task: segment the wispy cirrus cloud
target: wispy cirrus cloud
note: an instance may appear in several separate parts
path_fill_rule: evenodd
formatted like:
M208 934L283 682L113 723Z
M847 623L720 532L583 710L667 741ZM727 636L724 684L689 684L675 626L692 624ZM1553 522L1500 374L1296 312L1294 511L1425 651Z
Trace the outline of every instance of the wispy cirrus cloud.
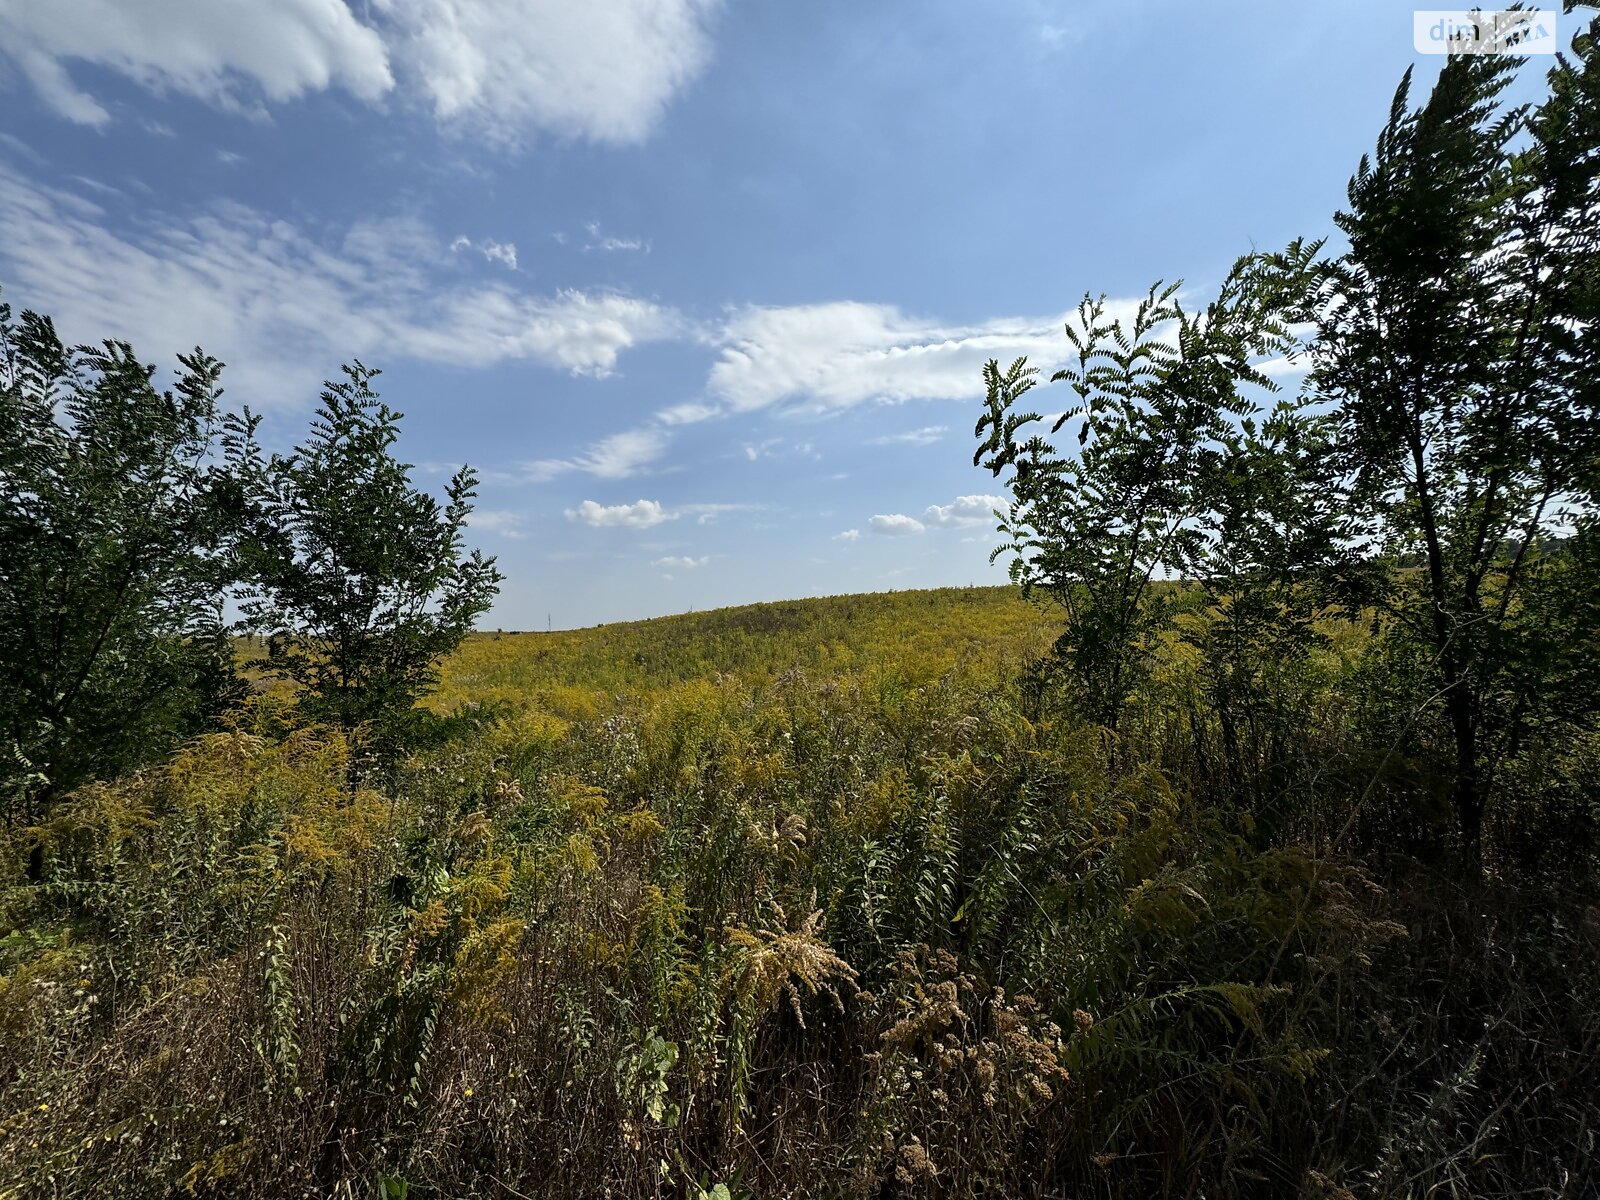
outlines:
M801 306L748 308L729 318L716 337L721 351L708 376L706 396L724 412L747 412L776 407L819 415L871 402L900 403L916 400L970 399L983 395L982 366L991 357L1007 361L1024 354L1040 366L1050 366L1065 357L1064 316L997 318L969 324L952 324L909 316L893 305L834 302Z
M527 535L524 527L525 521L522 514L511 510L477 508L468 516L468 524L473 530L488 533L515 540L524 539Z
M582 377L612 374L621 355L634 346L679 335L679 315L650 300L612 292L561 291L547 294L460 278L445 240L419 221L403 218L369 220L339 230L305 228L236 203L218 202L186 216L155 216L125 228L105 205L115 202L33 182L0 160L0 224L8 233L0 248L0 273L15 300L53 314L68 338L126 337L146 357L159 360L196 343L234 365L224 379L232 392L256 407L304 405L339 362L353 356L400 357L467 367L528 360Z
M895 434L885 435L870 439L868 445L903 445L924 446L933 444L941 440L948 431L948 425L932 425Z
M536 460L525 465L526 477L535 482L542 482L575 472L588 474L600 479L619 479L631 477L662 457L670 441L670 435L662 429L646 427L620 432L598 440L578 454L570 458Z
M638 238L623 238L605 233L598 222L590 221L584 226L590 240L583 247L587 252L596 250L608 253L650 253L651 247L649 240Z

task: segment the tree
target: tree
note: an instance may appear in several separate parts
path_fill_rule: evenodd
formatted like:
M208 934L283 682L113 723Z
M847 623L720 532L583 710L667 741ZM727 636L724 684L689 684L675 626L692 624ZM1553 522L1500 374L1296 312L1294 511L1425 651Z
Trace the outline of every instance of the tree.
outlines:
M1283 282L1307 264L1318 247L1297 246L1279 260L1254 255L1238 260L1212 304L1192 314L1175 299L1179 285L1155 285L1124 322L1109 316L1105 299L1084 298L1066 332L1077 358L1051 378L1068 384L1078 399L1052 424L1051 435L1076 425L1076 450L1064 455L1040 434L1026 434L1041 415L1016 411L1018 403L1036 384L1036 374L1021 358L1003 373L994 361L985 366L986 410L974 431L981 443L974 460L998 476L1009 469L1012 503L1000 527L1008 540L994 554L1012 553L1011 576L1026 590L1041 590L1061 604L1067 621L1055 655L1066 667L1085 715L1115 732L1129 697L1154 663L1158 637L1170 624L1176 593L1156 586L1163 577L1230 578L1234 592L1269 569L1283 575L1298 565L1299 533L1273 541L1253 534L1260 526L1242 519L1238 502L1247 495L1266 502L1270 476L1290 503L1283 481L1316 459L1312 427L1289 405L1258 426L1258 396L1278 388L1256 365L1263 356L1285 353L1298 345L1285 321L1295 292Z
M0 792L14 815L32 816L51 799L90 779L111 777L159 756L216 710L236 688L220 613L230 516L225 482L215 460L221 364L199 351L179 358L183 370L174 391L157 391L151 366L142 364L125 341L67 349L47 317L28 311L14 325L9 306L0 305Z
M1461 838L1475 855L1495 766L1533 719L1571 719L1595 710L1594 696L1558 715L1538 700L1552 693L1529 675L1537 660L1553 675L1571 675L1570 657L1594 644L1586 635L1555 646L1530 617L1551 610L1547 591L1582 589L1585 580L1564 565L1593 556L1569 551L1595 537L1600 356L1600 56L1593 24L1549 72L1549 96L1536 106L1504 107L1500 98L1521 59L1473 55L1449 60L1423 106L1409 108L1410 72L1401 83L1372 161L1364 158L1349 187L1349 209L1335 218L1350 248L1322 266L1304 315L1315 324L1311 386L1333 409L1352 500L1369 520L1371 547L1395 566L1384 602L1393 636L1414 639L1422 663L1420 692L1436 696ZM1554 606L1570 612L1593 611L1574 600Z
M310 716L349 728L370 724L391 750L422 691L435 680L436 663L462 640L495 596L502 576L480 552L464 553L462 534L475 492L476 475L463 466L445 488L445 505L410 484L411 467L393 457L401 416L382 403L370 385L377 373L357 362L344 368L345 379L327 384L308 438L292 454L265 456L255 438L259 420L248 413L231 427L226 439L230 461L243 482L250 517L241 555L246 594L240 605L245 627L268 636L268 669L301 686L301 706Z

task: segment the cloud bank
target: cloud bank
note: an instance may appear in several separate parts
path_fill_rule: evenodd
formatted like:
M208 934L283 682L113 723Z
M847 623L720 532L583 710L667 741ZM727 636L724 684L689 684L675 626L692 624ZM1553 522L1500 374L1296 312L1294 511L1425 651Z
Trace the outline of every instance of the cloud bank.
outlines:
M335 88L365 103L410 105L427 111L445 128L501 143L518 142L535 132L612 143L636 143L649 135L674 97L701 73L711 58L711 28L718 0L225 0L0 0L0 44L43 100L70 121L104 126L114 114L76 78L74 68L83 63L115 72L154 92L184 95L231 110L255 111Z

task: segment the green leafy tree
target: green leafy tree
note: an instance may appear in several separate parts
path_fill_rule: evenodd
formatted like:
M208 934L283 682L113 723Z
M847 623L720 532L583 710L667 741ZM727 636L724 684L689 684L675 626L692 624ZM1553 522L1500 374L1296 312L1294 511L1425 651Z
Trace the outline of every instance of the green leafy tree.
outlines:
M442 503L410 484L411 467L393 456L402 416L380 401L370 384L377 373L358 363L344 368L345 379L327 384L308 438L290 454L265 456L255 437L258 419L247 414L227 434L228 454L248 496L249 528L241 553L246 593L240 605L245 627L267 635L269 670L300 685L302 706L309 715L350 728L369 724L389 749L403 735L417 697L434 681L437 662L458 645L496 596L501 575L479 551L465 553L462 535L475 493L476 476L465 466L450 480Z
M220 363L198 351L179 359L183 369L174 391L159 391L152 383L154 368L141 362L125 341L67 348L48 317L25 311L14 324L9 306L0 305L0 793L14 818L35 814L51 799L90 779L111 777L163 754L180 738L198 728L237 688L219 606L228 571L229 490L216 460Z
M1373 159L1364 158L1349 187L1349 209L1335 218L1350 248L1324 265L1306 314L1315 323L1313 389L1334 408L1342 464L1374 549L1395 566L1384 602L1393 637L1411 639L1420 665L1418 693L1432 696L1462 839L1475 854L1496 763L1532 728L1580 719L1595 710L1595 697L1541 684L1535 676L1570 679L1593 650L1593 628L1546 637L1548 612L1593 612L1581 594L1595 582L1568 567L1593 556L1572 547L1594 538L1600 366L1600 53L1592 24L1548 73L1548 97L1536 105L1506 107L1501 97L1521 59L1484 56L1451 59L1422 106L1410 108L1410 75L1401 83ZM1560 712L1543 701L1567 695Z
M1178 285L1154 286L1124 322L1109 314L1105 300L1085 297L1067 331L1076 359L1051 378L1068 384L1076 398L1050 428L1051 436L1072 425L1075 444L1067 454L1030 428L1043 420L1038 413L1018 411L1018 403L1036 384L1037 374L1020 359L1004 372L993 361L985 367L986 409L974 432L981 442L974 460L998 475L1010 470L1011 505L1000 526L1007 540L995 554L1012 553L1011 576L1026 590L1040 590L1061 604L1067 625L1055 653L1067 669L1085 715L1115 731L1130 696L1149 672L1177 601L1175 589L1160 586L1163 577L1220 578L1227 573L1233 590L1266 571L1285 578L1302 553L1297 534L1246 537L1256 527L1242 518L1240 499L1285 492L1283 477L1314 459L1313 430L1287 405L1259 426L1260 397L1278 388L1256 365L1263 356L1285 353L1298 345L1285 320L1293 290L1285 286L1285 263L1302 270L1316 247L1296 247L1280 263L1255 255L1238 260L1212 304L1190 313L1176 300Z

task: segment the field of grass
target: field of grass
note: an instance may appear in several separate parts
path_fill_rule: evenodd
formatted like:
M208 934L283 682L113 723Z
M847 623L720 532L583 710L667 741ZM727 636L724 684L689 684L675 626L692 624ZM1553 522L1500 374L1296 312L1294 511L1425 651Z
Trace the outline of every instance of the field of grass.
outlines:
M1013 677L1045 651L1059 631L1053 613L1021 598L1013 587L985 587L854 595L746 606L554 633L482 633L472 636L447 663L431 706L442 711L463 704L546 702L566 688L611 695L637 695L691 680L733 675L751 686L767 685L793 669L831 678L863 673L925 683L951 671Z
M383 780L352 770L363 749L331 729L300 726L283 696L268 691L162 768L86 789L0 848L17 874L0 896L0 1196L687 1197L1586 1195L1600 1127L1600 919L1566 879L1589 868L1537 859L1539 822L1569 821L1600 745L1529 765L1508 792L1491 902L1404 856L1429 821L1426 763L1372 758L1357 734L1387 693L1359 630L1345 629L1262 710L1223 728L1200 703L1199 661L1176 642L1118 738L1075 719L1034 666L1058 633L1057 615L1004 589L955 589L762 605L570 632L477 635L443 666L429 746ZM1558 963L1562 989L1538 983Z

